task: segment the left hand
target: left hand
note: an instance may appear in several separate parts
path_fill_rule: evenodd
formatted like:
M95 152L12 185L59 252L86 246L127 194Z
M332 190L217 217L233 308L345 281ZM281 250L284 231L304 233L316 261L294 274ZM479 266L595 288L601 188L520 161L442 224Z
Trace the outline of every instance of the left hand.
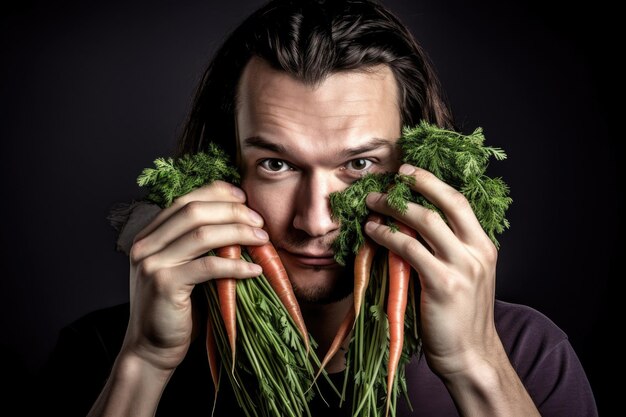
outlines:
M445 215L447 222L436 212L411 202L405 214L401 214L387 205L386 194L371 193L366 200L370 209L397 219L418 232L418 240L401 233L394 233L386 226L368 222L365 231L373 240L404 258L418 273L421 285L420 314L423 348L427 360L432 370L444 379L472 373L472 368L489 363L495 357L500 357L503 350L494 322L494 307L497 249L481 227L468 201L461 193L425 170L404 164L400 172L415 177L413 189L420 193L439 208Z

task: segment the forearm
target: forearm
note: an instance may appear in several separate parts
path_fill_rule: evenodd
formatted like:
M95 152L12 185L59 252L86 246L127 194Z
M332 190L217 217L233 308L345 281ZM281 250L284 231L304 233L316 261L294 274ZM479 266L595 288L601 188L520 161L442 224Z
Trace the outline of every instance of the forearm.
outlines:
M454 401L460 414L464 416L475 416L486 417L490 416L523 417L540 416L539 412L516 372L507 358L506 354L503 350L488 361L482 363L478 361L471 367L471 371L444 378L444 382Z
M87 417L96 417L115 416L150 417L154 416L163 390L173 372L159 369L154 367L138 357L131 355L120 355L117 359L112 370L111 374L98 398L91 409Z

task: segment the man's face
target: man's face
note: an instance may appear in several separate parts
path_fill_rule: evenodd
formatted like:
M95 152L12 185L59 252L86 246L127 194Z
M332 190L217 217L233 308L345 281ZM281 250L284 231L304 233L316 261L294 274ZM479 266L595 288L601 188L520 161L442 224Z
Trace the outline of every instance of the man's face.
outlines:
M305 85L283 72L274 70L263 60L254 57L247 66L240 81L236 119L243 177L242 186L247 193L249 206L264 217L266 229L284 264L300 301L306 303L327 303L341 299L350 294L353 287L352 273L334 262L331 246L339 231L339 225L331 218L329 194L343 189L367 172L396 171L398 164L395 143L402 132L395 80L391 71L386 65L367 71L354 71L335 73L315 87Z

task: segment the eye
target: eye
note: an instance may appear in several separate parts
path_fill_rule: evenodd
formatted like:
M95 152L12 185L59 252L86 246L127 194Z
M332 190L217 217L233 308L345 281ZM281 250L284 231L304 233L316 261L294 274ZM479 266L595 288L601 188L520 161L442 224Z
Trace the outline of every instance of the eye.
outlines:
M284 161L279 159L269 158L261 161L259 165L264 169L271 172L283 172L289 170L290 166Z
M346 164L346 168L353 171L363 171L367 170L372 166L373 162L368 159L358 158L360 159L355 159L350 161Z

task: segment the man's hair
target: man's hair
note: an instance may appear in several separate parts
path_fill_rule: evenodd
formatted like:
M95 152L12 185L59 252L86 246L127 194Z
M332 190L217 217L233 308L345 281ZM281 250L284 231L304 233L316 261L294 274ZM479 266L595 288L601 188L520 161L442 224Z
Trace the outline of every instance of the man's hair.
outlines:
M253 56L263 59L276 69L283 71L309 86L319 84L330 75L340 71L362 70L381 64L389 66L397 82L402 125L412 126L423 120L448 128L452 127L452 116L444 98L432 66L423 50L400 20L378 3L367 0L274 0L261 7L233 31L216 53L204 74L195 95L190 113L179 140L178 154L193 153L204 150L209 142L217 143L233 157L236 153L235 112L237 108L237 89L243 70Z

